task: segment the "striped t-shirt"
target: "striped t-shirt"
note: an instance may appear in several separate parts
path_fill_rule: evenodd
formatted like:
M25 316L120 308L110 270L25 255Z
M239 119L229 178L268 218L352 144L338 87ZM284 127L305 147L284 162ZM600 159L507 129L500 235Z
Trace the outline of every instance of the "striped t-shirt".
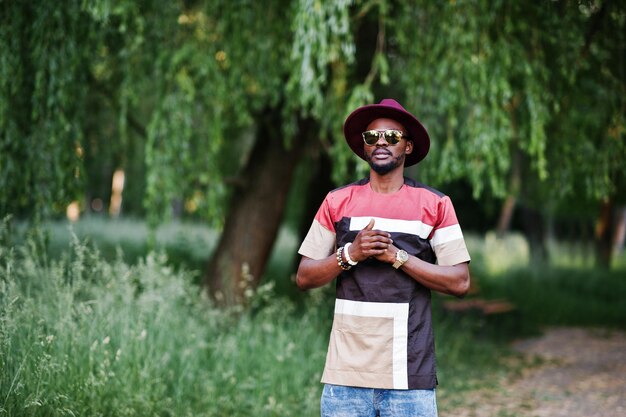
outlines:
M435 365L434 340L431 321L430 290L417 282L400 269L396 270L390 264L369 259L340 274L336 281L336 301L333 323L322 382L338 385L387 389L433 389L437 383ZM453 265L469 261L470 259L452 203L448 197L433 189L408 178L400 190L390 194L374 193L367 178L330 192L319 209L308 233L299 250L301 255L314 259L325 259L339 247L353 241L356 236L371 220L375 219L374 229L390 232L395 246L427 262L442 265Z

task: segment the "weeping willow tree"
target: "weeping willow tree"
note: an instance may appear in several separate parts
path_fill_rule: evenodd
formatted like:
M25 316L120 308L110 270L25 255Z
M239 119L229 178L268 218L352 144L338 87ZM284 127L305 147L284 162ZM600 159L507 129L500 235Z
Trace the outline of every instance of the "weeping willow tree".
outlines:
M523 3L502 1L430 2L418 8L407 6L394 18L403 20L403 27L418 26L419 32L412 35L403 32L397 37L399 72L391 77L404 79L411 107L419 109L436 141L421 173L433 182L442 183L454 178L465 179L472 187L475 197L486 192L504 200L497 230L508 230L515 205L521 204L528 210L555 216L571 213L574 206L588 210L596 203L623 205L624 173L623 166L626 156L624 136L626 108L625 91L626 72L625 7L609 1L576 2L570 1ZM604 247L615 227L606 226L602 229L610 232L598 241ZM536 239L531 248L535 254L542 255L541 239ZM609 265L609 251L605 250L599 264ZM541 225L532 217L528 226L532 229ZM600 222L605 224L611 220L601 217ZM407 66L418 71L406 71Z
M520 199L540 207L557 206L573 196L591 202L623 195L624 129L624 6L607 2L541 2L533 5L483 0L439 2L285 0L266 2L207 0L170 2L117 0L74 1L58 6L46 1L4 2L0 28L0 172L0 212L44 216L63 210L69 201L85 198L96 170L124 169L152 224L168 219L175 200L187 211L222 229L221 238L206 270L206 282L214 295L226 303L241 302L247 289L257 286L282 220L295 168L319 154L331 157L335 182L346 181L364 173L364 168L343 143L341 129L344 118L354 107L393 95L424 121L433 139L432 155L419 166L419 177L435 185L462 178L478 197L487 193L513 203ZM107 154L110 166L98 165Z

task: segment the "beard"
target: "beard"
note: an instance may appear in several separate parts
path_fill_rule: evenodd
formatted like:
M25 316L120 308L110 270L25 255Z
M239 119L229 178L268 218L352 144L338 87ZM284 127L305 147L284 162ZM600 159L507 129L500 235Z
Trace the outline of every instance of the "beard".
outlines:
M390 161L386 163L382 164L376 164L369 155L366 154L366 160L370 166L372 170L374 170L377 174L381 175L385 175L392 171L403 163L405 154L401 154Z

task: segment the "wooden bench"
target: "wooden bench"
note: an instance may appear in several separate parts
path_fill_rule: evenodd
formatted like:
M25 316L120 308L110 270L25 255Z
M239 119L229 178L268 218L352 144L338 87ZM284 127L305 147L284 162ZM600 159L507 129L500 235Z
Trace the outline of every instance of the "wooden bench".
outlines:
M516 310L517 309L515 305L503 299L488 300L479 298L474 299L460 300L451 300L443 303L443 308L446 312L455 313L460 313L475 312L485 316L508 313Z
M475 330L483 336L490 335L497 337L509 337L519 332L521 328L520 312L514 304L504 299L497 299L471 298L473 299L453 300L445 301L441 304L444 315L460 318L465 317L475 317L472 321L476 326Z

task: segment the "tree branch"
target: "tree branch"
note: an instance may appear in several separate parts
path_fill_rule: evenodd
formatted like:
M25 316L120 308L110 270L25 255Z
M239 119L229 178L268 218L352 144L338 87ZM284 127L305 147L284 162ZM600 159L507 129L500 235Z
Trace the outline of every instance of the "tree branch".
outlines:
M376 47L374 52L372 65L369 72L366 77L364 84L367 85L371 85L378 73L378 67L376 63L376 57L380 54L384 54L385 44L385 26L384 17L381 15L379 15L378 24L378 30Z
M593 15L587 32L585 36L585 42L581 50L578 65L579 67L581 61L587 58L594 36L601 30L604 19L608 12L610 1L606 0L602 2L602 3L600 8L598 12Z

